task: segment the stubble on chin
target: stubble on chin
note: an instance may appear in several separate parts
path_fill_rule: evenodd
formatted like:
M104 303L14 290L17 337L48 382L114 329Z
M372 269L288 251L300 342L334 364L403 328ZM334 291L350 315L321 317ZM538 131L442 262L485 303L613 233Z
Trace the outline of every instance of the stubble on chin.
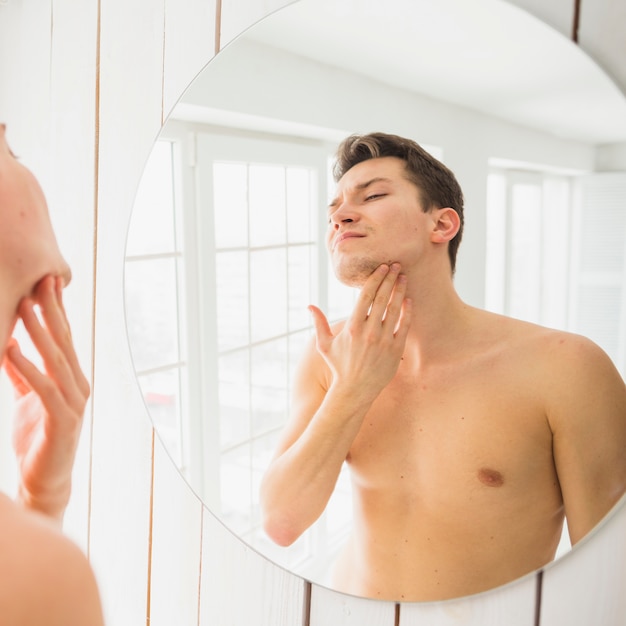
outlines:
M361 288L367 279L384 261L377 260L370 258L352 258L335 264L334 268L335 274L339 281L347 286Z

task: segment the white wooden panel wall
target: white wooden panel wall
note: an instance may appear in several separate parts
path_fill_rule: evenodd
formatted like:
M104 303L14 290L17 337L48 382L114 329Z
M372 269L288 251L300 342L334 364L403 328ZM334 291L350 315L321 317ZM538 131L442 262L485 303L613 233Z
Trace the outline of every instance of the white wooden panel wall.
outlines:
M200 601L200 625L205 626L239 626L243 624L259 626L304 626L307 586L302 580L272 564L235 537L209 512L205 510L203 518L201 594Z
M50 37L49 134L50 149L48 163L49 175L45 181L47 195L57 230L60 245L73 271L72 285L66 296L73 325L72 330L79 352L81 362L87 369L92 361L93 279L94 265L94 214L92 209L95 191L95 131L94 118L96 67L96 53L94 38L97 15L96 6L90 3L79 4L66 0L52 2ZM90 473L84 470L89 467L90 446L84 445L79 448L79 456L73 478L73 496L65 518L67 531L84 547L88 547L89 519L85 512L89 506L91 487ZM93 404L87 408L82 436L85 444L91 439ZM83 26L78 30L74 25L78 20Z
M200 606L199 597L201 572L202 530L202 504L190 489L181 488L180 476L176 467L170 460L160 441L155 438L154 479L151 543L149 620L150 626L171 626L175 624L197 624Z
M131 0L0 0L0 121L7 121L13 146L43 182L62 246L74 270L75 282L66 297L81 360L92 375L93 394L76 466L75 492L66 520L67 531L88 551L100 583L108 625L145 624L287 626L409 626L494 625L625 624L626 508L622 507L595 536L543 574L540 588L535 575L490 593L445 603L394 605L347 597L306 583L269 563L231 535L198 501L175 470L152 429L133 376L124 323L123 272L125 233L142 167L164 119L184 87L214 54L217 35L222 45L263 16L289 3L285 0L220 0ZM626 5L608 0L583 1L578 39L626 90ZM571 34L575 0L514 0L564 33Z
M134 378L129 351L123 340L125 329L122 280L125 238L121 235L127 225L137 184L161 119L163 22L163 6L148 0L109 0L100 3L96 36L99 71L95 119L98 136L97 193L95 206L97 234L95 287L96 291L95 314L93 402L94 410L92 454L92 490L90 552L105 600L105 618L109 624L137 624L145 622L148 609L152 467L153 460L152 433Z
M377 624L388 626L396 624L399 613L399 606L393 603L383 603L363 598L357 598L339 594L314 584L311 591L310 626L324 626L332 624L334 626L355 626Z
M419 626L432 624L436 626L496 626L502 624L509 626L535 626L538 598L538 577L533 574L521 580L513 583L502 588L496 592L489 592L469 597L452 600L440 603L410 604L401 606L399 626Z
M572 552L565 556L562 562L558 562L547 568L544 574L540 625L551 626L596 624L606 626L620 626L626 623L626 496L621 503L602 523L597 533L585 539Z

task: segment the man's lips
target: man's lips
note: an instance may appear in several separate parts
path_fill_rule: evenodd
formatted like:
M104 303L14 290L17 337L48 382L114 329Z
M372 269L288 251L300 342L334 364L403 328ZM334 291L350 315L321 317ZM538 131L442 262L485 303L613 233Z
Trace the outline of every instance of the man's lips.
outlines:
M355 238L361 238L366 236L360 233L352 232L345 232L336 236L336 237L333 243L333 250L342 242L348 239Z

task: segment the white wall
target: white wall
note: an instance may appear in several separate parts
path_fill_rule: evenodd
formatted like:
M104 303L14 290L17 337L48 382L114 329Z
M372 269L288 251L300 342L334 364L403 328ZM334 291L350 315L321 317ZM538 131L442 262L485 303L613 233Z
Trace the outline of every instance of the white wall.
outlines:
M154 434L134 379L125 332L122 282L125 233L142 167L164 119L183 88L214 54L217 38L222 45L258 18L288 2L284 0L224 0L219 7L214 0L5 0L0 3L0 119L8 124L8 136L13 148L42 181L62 247L74 270L74 283L66 296L80 358L91 377L93 390L75 472L75 491L67 518L67 531L87 550L101 585L107 621L111 625L168 624L255 625L280 626L356 624L390 626L396 622L396 607L342 596L308 584L270 565L229 534L196 499L177 474ZM622 590L626 581L625 507L596 535L543 575L542 624L619 624L626 612ZM484 595L443 604L402 606L399 615L399 624L535 624L536 575ZM597 0L582 3L580 41L626 87L626 22L623 3ZM562 32L569 33L575 0L560 0L549 5L532 0L516 0L543 15ZM472 178L478 172L465 171L463 177Z
M445 161L455 173L464 191L466 211L466 223L455 282L461 297L470 304L483 307L485 288L486 178L490 157L570 170L591 171L595 168L595 146L546 134L499 120L472 110L443 102L288 53L276 48L241 38L207 66L185 93L182 100L186 105L287 122L309 128L332 129L338 137L351 133L381 130L415 138L421 143L442 148Z
M598 149L596 159L596 169L599 171L626 171L626 143L617 143L601 146Z

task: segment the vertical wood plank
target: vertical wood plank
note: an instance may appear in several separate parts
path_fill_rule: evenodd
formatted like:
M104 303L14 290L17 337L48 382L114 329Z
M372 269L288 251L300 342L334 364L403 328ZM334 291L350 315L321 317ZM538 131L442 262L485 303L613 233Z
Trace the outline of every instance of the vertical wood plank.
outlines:
M150 626L197 626L198 622L202 519L202 504L186 483L165 450L160 439L156 436L154 461L152 547L150 586Z
M220 48L222 49L237 36L250 26L271 13L283 7L293 3L294 0L222 0L220 38Z
M0 121L7 124L7 138L13 150L33 172L46 192L50 173L49 162L49 137L50 121L53 116L49 106L50 74L51 23L52 13L51 0L0 3L0 77L2 84L0 91Z
M311 605L310 626L326 626L331 624L335 626L396 626L396 605L392 602L383 602L342 594L325 587L317 585L312 585L311 594Z
M215 54L215 30L216 4L215 0L166 0L165 19L165 38L163 84L163 115L165 119L189 84Z
M152 466L152 430L135 378L126 337L123 294L123 270L126 230L137 186L154 138L160 128L162 75L163 5L149 0L99 2L99 62L97 218L95 344L93 443L90 553L101 585L107 624L145 624L147 611L150 500Z
M591 624L600 624L604 626L623 626L626 622L626 495L615 508L593 531L560 560L547 568L544 574L540 626L560 626L565 623L571 626L585 626Z
M583 0L581 4L578 42L582 49L586 51L621 87L626 95L626 64L624 60L626 56L626 2L613 0L593 0L593 2Z
M91 379L93 302L95 158L95 100L97 21L97 4L93 2L76 3L71 0L55 0L52 6L51 27L50 69L51 75L49 94L51 115L50 128L50 174L47 184L48 200L60 247L72 270L72 282L64 295L64 302L72 327L72 334L80 362L88 378ZM64 519L64 530L87 551L88 547L89 521L91 436L91 406L88 405L85 413L81 443L78 449L73 475L72 497ZM80 30L75 27L77 22L81 24ZM86 234L77 238L77 232Z
M401 605L399 626L499 626L503 624L510 626L535 626L535 618L537 583L537 575L532 574L521 579L501 587L476 595L441 602L419 603L409 603Z
M571 38L575 4L576 0L552 0L548 3L543 0L506 0L511 4L516 5L530 13L554 28L566 37Z
M200 622L201 626L297 626L304 625L304 600L305 584L303 580L275 565L260 555L227 530L210 512L205 510L203 520Z
M148 576L151 459L151 431L138 391L122 378L133 376L129 366L120 358L117 362L120 379L115 379L105 364L97 364L94 397L95 402L91 513L90 555L100 586L107 624L140 624L145 622L147 604ZM107 379L115 384L115 393L111 392Z

